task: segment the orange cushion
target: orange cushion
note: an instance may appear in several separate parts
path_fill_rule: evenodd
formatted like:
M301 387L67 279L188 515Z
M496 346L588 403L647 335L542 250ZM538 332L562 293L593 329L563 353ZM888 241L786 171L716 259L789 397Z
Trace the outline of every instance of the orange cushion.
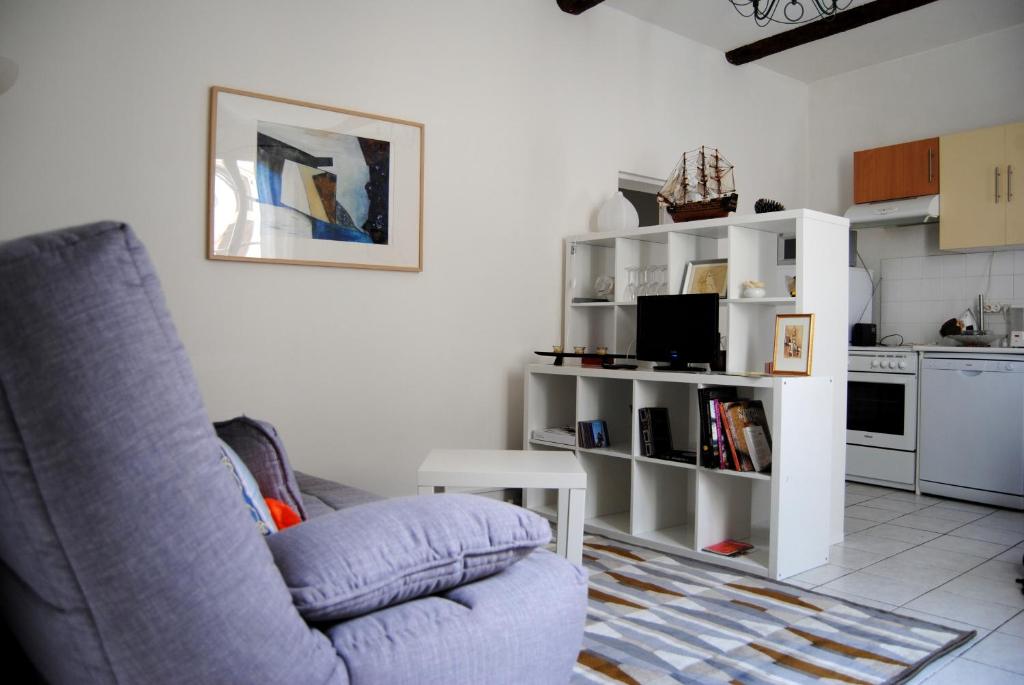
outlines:
M272 498L264 498L273 519L279 531L300 523L302 520L298 513L287 504L280 500Z

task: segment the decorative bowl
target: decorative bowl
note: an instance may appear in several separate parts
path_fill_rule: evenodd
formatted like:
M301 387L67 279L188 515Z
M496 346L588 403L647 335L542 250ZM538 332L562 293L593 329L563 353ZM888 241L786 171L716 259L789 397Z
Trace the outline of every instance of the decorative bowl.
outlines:
M955 335L946 335L943 340L952 340L963 346L972 347L989 347L995 342L1004 337L1003 335L998 335L983 333L968 333Z

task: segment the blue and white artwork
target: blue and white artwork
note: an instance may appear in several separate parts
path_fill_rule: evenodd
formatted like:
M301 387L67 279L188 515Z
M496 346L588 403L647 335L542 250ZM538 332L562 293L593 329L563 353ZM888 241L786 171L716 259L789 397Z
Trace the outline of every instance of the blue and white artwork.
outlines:
M257 121L256 187L261 211L269 225L295 236L315 239L387 245L389 241L389 200L390 142L346 134L262 121Z

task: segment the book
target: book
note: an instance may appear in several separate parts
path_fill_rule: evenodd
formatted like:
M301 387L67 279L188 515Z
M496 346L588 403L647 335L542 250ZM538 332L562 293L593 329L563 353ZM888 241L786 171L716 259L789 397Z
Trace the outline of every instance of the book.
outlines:
M718 427L720 433L723 437L721 450L723 455L724 468L730 469L738 471L742 470L740 464L735 447L732 434L729 429L728 418L728 406L733 403L725 402L719 402L718 407L719 423Z
M578 446L585 449L606 448L610 446L610 438L608 432L606 421L598 419L599 420L582 421L578 422L577 428Z
M672 442L671 429L669 421L668 409L663 407L645 407L638 410L641 435L641 455L648 457L656 457L672 452Z
M756 471L761 472L768 470L771 466L771 448L764 430L760 425L748 425L743 428L743 431L750 458Z
M576 430L574 426L570 425L569 426L545 428L546 429L535 429L531 431L531 439L569 446L576 446Z
M736 389L732 387L710 387L698 389L698 403L700 419L701 448L700 446L701 466L708 468L720 468L722 464L721 445L721 433L718 423L718 414L715 400L730 400L736 398Z
M749 455L749 452L742 429L747 425L745 409L750 400L740 400L740 401L728 403L725 407L723 418L727 425L726 429L730 444L730 449L738 470L749 472L755 470Z
M724 556L731 557L737 556L746 553L755 547L748 543L731 539L727 539L703 548L704 551Z
M728 404L724 418L727 424L726 428L740 469L744 471L761 471L770 468L771 456L771 439L769 426L763 403L759 400L743 399ZM760 465L755 463L751 454L751 447L748 443L746 427L757 427L763 443L758 445L758 454Z

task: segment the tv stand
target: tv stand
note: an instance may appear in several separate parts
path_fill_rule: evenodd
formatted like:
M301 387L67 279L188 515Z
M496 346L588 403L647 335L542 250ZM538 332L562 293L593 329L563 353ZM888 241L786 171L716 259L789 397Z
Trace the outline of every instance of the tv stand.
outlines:
M832 439L833 381L823 377L756 377L690 373L655 373L648 369L614 371L582 366L556 366L550 363L529 365L525 373L524 442L529 450L574 450L588 478L584 522L586 532L779 580L827 563L830 542L827 522L831 503L827 451ZM768 473L705 468L702 464L643 456L643 434L638 412L645 407L666 407L675 447L700 455L702 446L698 389L709 387L735 387L738 397L761 401L768 419L772 441L772 467ZM540 430L595 419L606 421L610 444L599 449L568 446L538 438ZM553 519L557 518L558 504L552 491L528 488L524 492L524 506ZM729 558L705 552L703 548L727 539L745 540L755 546L747 555Z

